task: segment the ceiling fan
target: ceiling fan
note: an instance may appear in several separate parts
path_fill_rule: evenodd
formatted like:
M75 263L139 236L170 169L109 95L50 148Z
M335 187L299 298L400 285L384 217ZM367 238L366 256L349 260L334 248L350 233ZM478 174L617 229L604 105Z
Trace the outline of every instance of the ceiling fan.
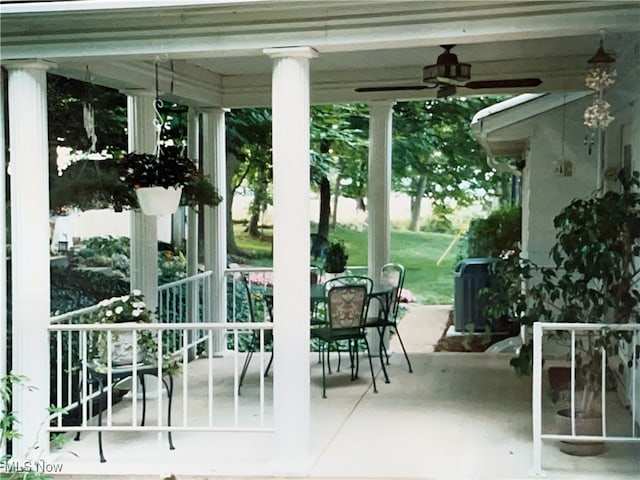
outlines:
M525 87L534 87L541 84L542 80L538 78L527 78L473 81L468 81L471 77L471 65L467 63L459 63L456 55L450 52L456 45L440 45L445 51L439 55L435 64L424 66L423 71L423 85L403 85L355 88L355 91L360 93L394 91L415 91L438 88L436 98L443 98L456 94L456 87L461 87L472 89L512 88Z

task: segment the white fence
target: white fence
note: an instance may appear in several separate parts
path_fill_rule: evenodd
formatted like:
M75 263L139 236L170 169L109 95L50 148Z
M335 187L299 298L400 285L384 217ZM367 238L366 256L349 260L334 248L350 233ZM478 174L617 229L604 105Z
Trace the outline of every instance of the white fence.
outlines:
M638 434L638 424L640 420L640 412L638 407L640 400L640 361L637 353L640 348L640 324L614 324L606 325L598 324L556 323L534 322L533 327L533 343L534 347L533 368L533 465L535 475L542 475L542 440L553 440L579 442L626 442L640 444L640 434ZM577 338L589 332L596 333L603 330L611 332L630 332L631 340L628 344L622 340L622 350L630 353L625 360L625 366L628 370L626 378L630 381L626 386L630 410L630 425L625 429L627 433L615 434L608 431L607 381L611 360L604 348L600 348L601 362L600 382L601 434L593 435L582 435L576 432L576 388L578 367L576 360ZM569 332L569 357L570 368L569 407L571 414L571 433L566 434L543 432L542 406L543 402L543 340L546 344L545 332Z
M88 318L98 309L98 305L52 317L49 329L51 340L55 346L52 354L51 375L52 404L57 408L51 416L50 432L125 431L154 431L159 432L188 431L271 431L270 421L272 400L264 378L265 367L271 355L265 343L265 332L272 330L272 322L253 322L243 316L242 298L235 294L234 274L245 270L229 272L232 297L229 322L212 322L210 318L211 286L211 271L159 287L158 323L128 325L87 323ZM139 378L142 373L156 377L151 386L156 393L153 406L156 413L156 421L140 426L139 406L144 407L138 382L130 382L132 405L129 418L124 419L114 409L120 398L115 387L126 377ZM157 346L157 360L152 364L138 362L137 350L133 348L133 362L125 370L113 364L110 345L125 331L132 332L134 346L142 334L154 339ZM259 337L254 353L254 369L260 374L256 392L254 387L241 398L239 386L240 373L248 337ZM100 335L106 340L107 360L99 369L91 355L91 342ZM221 335L228 339L226 343L229 352L224 358L214 351L214 337ZM77 413L74 425L67 425L65 413L73 410ZM173 395L163 400L162 390ZM167 412L171 412L173 419L170 426ZM98 402L102 408L96 408Z

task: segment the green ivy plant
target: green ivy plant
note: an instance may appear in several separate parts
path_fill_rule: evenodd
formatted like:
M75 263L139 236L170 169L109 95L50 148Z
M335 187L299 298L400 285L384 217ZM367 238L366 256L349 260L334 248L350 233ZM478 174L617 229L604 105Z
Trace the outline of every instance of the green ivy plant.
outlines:
M129 322L140 323L150 323L154 314L147 308L141 291L134 289L129 295L104 300L99 303L100 308L89 317L87 323L125 323ZM89 354L97 371L106 372L108 368L106 364L108 339L107 332L98 332L92 336L89 350ZM137 344L142 356L138 361L156 362L158 354L157 336L151 331L142 329L137 332ZM166 352L163 356L163 369L168 372L177 370L178 364L171 355ZM112 343L119 340L119 332L111 332Z
M25 388L31 391L37 388L28 384L27 377L10 372L0 378L0 450L6 447L7 443L23 436L18 428L19 423L14 412L11 408L12 393L17 388ZM51 479L49 475L29 467L38 461L30 457L38 450L38 445L34 443L28 450L26 455L27 460L23 462L20 469L12 469L11 456L7 454L0 456L0 469L4 470L0 478L10 480L19 480ZM65 441L65 434L53 434L49 440L54 448L61 448ZM66 410L53 407L49 407L48 414L58 413L65 414Z

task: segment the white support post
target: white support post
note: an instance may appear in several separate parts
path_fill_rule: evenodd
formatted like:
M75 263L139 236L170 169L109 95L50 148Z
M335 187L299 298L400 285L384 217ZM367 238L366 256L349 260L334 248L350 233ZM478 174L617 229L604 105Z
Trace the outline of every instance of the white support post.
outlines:
M225 203L226 201L226 139L225 110L218 108L208 108L202 110L203 116L203 171L223 198L223 202L215 207L205 206L204 246L205 268L212 271L212 295L210 321L217 322L226 322L227 297L225 271L227 266L227 224ZM223 331L219 330L214 333L214 354L221 355L226 349Z
M7 341L8 332L7 325L7 260L6 253L7 249L6 224L6 205L5 201L6 195L6 162L5 153L6 149L5 128L5 116L4 75L0 71L0 198L2 199L0 213L0 324L0 378L6 377L7 372L7 364L8 360ZM0 445L0 459L6 452L6 444Z
M131 215L131 256L130 275L131 289L138 289L142 291L148 308L154 312L157 305L158 286L157 279L157 238L157 217L145 215L140 210L134 210ZM150 92L144 91L142 92L128 92L128 147L130 152L145 153L153 153L156 146L156 134L153 122L155 118L154 105L154 97Z
M26 459L37 446L39 457L49 452L48 430L49 380L49 341L48 330L50 310L49 243L49 207L47 101L46 71L52 64L40 61L5 63L8 73L8 87L11 164L11 209L12 283L12 371L27 378L26 383L36 389L30 389L19 385L14 388L12 406L19 423L20 437L13 440L13 458L18 461Z
M198 247L198 224L199 216L195 207L189 207L186 214L187 224L187 243L186 248L187 264L186 268L188 277L196 275L198 271L199 248ZM193 107L189 107L188 112L187 139L188 157L199 165L199 135L200 129L199 114ZM198 301L199 286L190 282L187 288L187 317L190 322L196 322L198 318L199 305ZM189 350L189 358L194 359L197 354L197 347ZM183 226L183 231L185 217L184 212L185 208L180 208L181 214L179 219ZM192 343L197 333L193 330L189 332L189 342ZM204 296L209 295L211 293L204 291Z
M280 473L299 473L308 462L310 439L310 393L309 336L310 286L309 279L310 251L309 201L310 145L310 83L309 60L317 55L317 51L307 47L265 49L264 53L273 58L272 89L272 117L274 200L273 254L274 276L274 349L277 353L274 358L274 433L274 468L288 471Z
M380 281L381 267L390 261L390 239L389 202L391 191L392 133L393 107L396 101L371 101L370 110L368 177L368 187L367 191L368 203L368 275L376 282ZM379 335L375 329L369 329L368 336L369 344L375 346L379 345ZM377 306L369 310L370 316L376 316L378 312ZM384 344L388 348L388 330L385 335ZM373 351L378 352L375 347Z

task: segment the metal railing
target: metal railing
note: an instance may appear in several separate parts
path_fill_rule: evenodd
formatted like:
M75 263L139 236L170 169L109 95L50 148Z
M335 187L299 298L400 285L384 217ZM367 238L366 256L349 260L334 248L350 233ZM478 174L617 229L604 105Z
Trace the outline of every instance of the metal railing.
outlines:
M57 410L65 407L60 392L55 403L56 411L53 415L49 432L126 431L152 431L156 432L187 431L273 431L267 420L271 414L265 410L268 402L264 374L269 354L265 349L264 332L272 329L272 323L264 322L259 324L235 323L164 324L158 323L129 325L123 324L52 324L49 328L50 335L59 347L65 333L78 335L80 348L79 391L80 425L64 425L64 413ZM171 377L171 385L175 385L170 403L165 408L163 394L155 397L157 419L155 424L139 425L138 408L140 403L138 382L131 382L132 409L128 420L122 420L122 414L116 420L114 388L120 379L123 367L129 373L128 378L138 378L139 369L156 377L157 392L163 392L163 378ZM249 334L256 330L260 331L259 340L254 356L258 361L260 378L257 403L253 397L243 397L241 416L239 385L242 356L238 350L240 335ZM113 365L110 348L118 336L128 331L133 333L133 345L138 344L138 338L146 332L154 339L157 346L156 358L139 361L138 352L134 348L131 364L124 366ZM236 353L231 358L231 368L224 359L214 356L212 339L217 330L231 330ZM107 356L105 363L99 366L89 357L91 337L100 334L106 336ZM189 361L188 331L202 331L207 346L197 359ZM103 394L103 420L99 426L92 419L92 396ZM183 340L181 348L171 355L165 350L166 338L170 338L176 331ZM64 374L62 370L62 349L58 348L55 376L59 392ZM92 388L100 375L103 385L102 391ZM170 416L175 420L164 420L166 408L172 409ZM198 393L191 398L190 391ZM231 400L225 404L224 398Z
M601 412L601 434L582 435L576 432L576 387L577 379L576 338L589 332L630 332L631 340L626 347L630 352L636 352L640 347L640 324L606 324L557 323L535 322L533 326L533 392L532 405L533 427L533 470L536 475L542 475L542 440L553 440L579 442L619 442L640 443L640 436L637 432L640 412L637 411L640 398L640 378L640 361L635 353L631 354L628 360L631 384L630 401L630 429L628 434L613 434L608 431L607 392L607 372L610 361L605 348L600 348L601 362L600 383L599 387ZM571 434L543 432L542 406L543 400L543 342L545 332L559 332L569 332L569 349L570 375L569 396L571 419Z
M88 323L90 317L101 307L97 305L51 317L49 330L54 353L51 363L51 404L57 408L51 416L52 424L50 431L132 430L153 429L157 431L180 430L242 430L247 428L242 419L252 419L251 431L266 429L264 368L265 360L271 353L265 350L264 331L272 329L270 322L251 323L245 317L241 323L233 323L242 315L235 296L226 322L210 322L211 282L211 271L193 276L159 287L157 316L159 323L129 325ZM139 427L135 413L129 425L114 425L112 411L116 398L113 394L114 381L113 372L122 373L111 363L110 352L103 369L106 373L104 394L106 398L105 410L107 422L101 426L89 424L96 415L94 401L100 393L94 384L94 359L90 358L90 342L99 334L106 338L107 349L123 331L133 332L135 346L140 335L152 335L156 343L158 356L156 377L159 391L170 359L172 378L182 378L176 389L183 421L170 427L159 422L153 427ZM259 360L260 376L258 411L244 412L240 417L238 388L239 372L238 362L243 356L245 341L255 330L261 334L254 356ZM206 410L208 419L198 419L197 424L189 424L189 391L194 389L194 372L202 373L205 369L209 383L206 387L207 406L197 408ZM213 397L233 398L233 404L221 422L214 423ZM212 337L223 335L229 340L226 344L233 364L230 370L228 362L214 354ZM64 425L64 415L74 409L78 414L74 425ZM133 413L137 411L138 399L137 382L132 382ZM230 386L211 383L213 378L230 378L233 385L231 392ZM271 269L236 269L236 272L248 271L269 273ZM137 378L138 365L135 358L130 377ZM162 400L158 399L158 411L162 410Z

